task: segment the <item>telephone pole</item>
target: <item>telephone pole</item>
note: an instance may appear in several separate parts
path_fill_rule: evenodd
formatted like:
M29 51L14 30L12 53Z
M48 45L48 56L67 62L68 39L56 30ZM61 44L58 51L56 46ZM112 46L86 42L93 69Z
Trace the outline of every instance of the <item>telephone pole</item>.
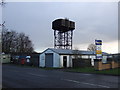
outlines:
M4 5L5 4L3 0L0 0L0 12L1 16L0 14L1 19L0 24L0 89L2 89L2 29L4 25L5 21L3 24L2 21L2 9Z
M2 31L5 25L4 26L5 22L5 20L2 24L2 8L3 8L5 4L4 0L1 0L0 3L0 11L1 15L0 28L0 63L2 63Z

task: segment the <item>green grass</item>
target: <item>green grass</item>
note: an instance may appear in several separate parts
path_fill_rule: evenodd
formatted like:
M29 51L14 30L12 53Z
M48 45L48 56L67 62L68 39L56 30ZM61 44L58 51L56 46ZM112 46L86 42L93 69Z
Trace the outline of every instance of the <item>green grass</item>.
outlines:
M113 69L105 70L98 71L93 68L95 67L87 67L83 68L73 68L66 71L74 72L78 72L91 73L101 74L114 75L120 75L119 71L120 73L120 68Z
M58 70L62 69L60 70L64 69L64 71L75 72L89 73L101 74L114 75L120 75L120 73L117 72L120 72L120 68L112 69L107 70L103 70L99 71L94 69L94 67L85 67L83 68L71 68L67 69L61 68L43 68L41 69L48 70L55 70L60 69Z

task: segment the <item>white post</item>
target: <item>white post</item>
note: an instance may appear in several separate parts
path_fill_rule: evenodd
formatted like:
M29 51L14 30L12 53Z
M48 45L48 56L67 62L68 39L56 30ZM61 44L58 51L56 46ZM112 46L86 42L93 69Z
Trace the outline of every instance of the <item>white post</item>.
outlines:
M2 86L2 6L0 6L0 90L1 90ZM0 3L1 3L1 2L0 1Z

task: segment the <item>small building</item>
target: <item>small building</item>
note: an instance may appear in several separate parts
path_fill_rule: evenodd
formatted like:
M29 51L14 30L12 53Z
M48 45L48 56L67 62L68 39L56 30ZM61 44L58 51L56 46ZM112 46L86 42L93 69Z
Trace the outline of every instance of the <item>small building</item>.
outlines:
M21 60L24 59L24 64L26 65L39 67L39 57L40 53L29 53L31 54L25 53L20 54L22 53L13 53L11 56L11 63L17 64L21 64Z
M4 64L5 63L10 63L11 55L9 54L2 54L1 57L2 55L0 62Z
M117 62L120 62L120 53L115 53L117 54L112 54L112 58Z
M72 56L72 50L59 49L55 49L49 48L47 49L40 54L39 67L55 67L59 68L66 67L72 67L72 59L71 54Z
M94 66L94 60L96 57L95 52L93 51L87 51L77 50L63 49L59 49L49 48L47 49L40 54L39 67L55 67L59 68L66 67L73 67L73 59L77 58L75 57L83 59L87 59L91 60L91 66Z
M39 57L40 53L34 53L30 54L31 58L30 59L31 65L38 67L39 67Z

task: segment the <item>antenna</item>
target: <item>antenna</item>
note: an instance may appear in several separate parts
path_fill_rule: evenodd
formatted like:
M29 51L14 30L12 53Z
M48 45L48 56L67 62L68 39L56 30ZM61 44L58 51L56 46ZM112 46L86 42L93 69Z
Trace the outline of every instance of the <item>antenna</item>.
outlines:
M2 7L6 4L5 1L6 0L1 0L0 3L1 7ZM3 24L5 24L5 20L1 25L0 23L0 28L2 25L2 27L6 26Z
M2 7L6 4L5 1L6 0L1 0L0 3L1 7ZM5 25L4 26L5 22L5 20L1 25L0 23L0 27L4 27Z
M2 26L6 26L3 24L5 24L5 20L2 25Z
M5 21L1 24L0 25L2 27L6 26L5 25Z

